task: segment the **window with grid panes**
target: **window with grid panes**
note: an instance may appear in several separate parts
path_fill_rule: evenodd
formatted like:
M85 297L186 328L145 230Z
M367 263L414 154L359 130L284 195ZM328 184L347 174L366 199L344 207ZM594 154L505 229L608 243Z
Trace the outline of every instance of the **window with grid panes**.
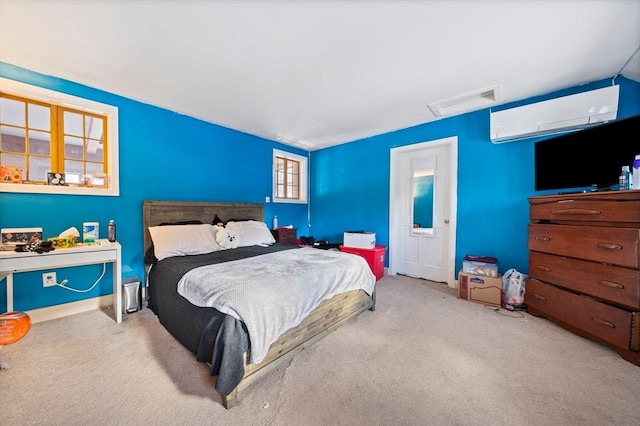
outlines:
M4 171L21 172L21 182L6 183L11 179L1 181L2 191L13 192L50 192L87 194L108 192L103 195L117 195L117 177L111 176L118 169L109 164L110 152L112 157L116 149L110 149L109 130L115 127L110 123L115 109L117 122L117 108L65 95L59 93L60 103L47 102L38 98L38 90L34 87L34 97L28 94L17 94L0 91L0 165ZM105 106L105 114L94 108ZM91 110L82 104L90 104ZM58 189L53 192L46 189ZM74 100L78 107L73 106ZM58 188L51 188L52 184Z
M305 203L307 199L307 158L294 154L278 150L274 150L274 183L273 196L274 202L282 202Z
M299 199L300 164L298 161L278 156L276 159L276 174L277 178L276 187L276 197L284 199Z

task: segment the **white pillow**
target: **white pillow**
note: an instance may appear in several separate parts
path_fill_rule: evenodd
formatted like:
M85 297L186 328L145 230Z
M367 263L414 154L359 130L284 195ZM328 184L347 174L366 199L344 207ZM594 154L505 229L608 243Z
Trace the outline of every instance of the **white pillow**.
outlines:
M249 220L249 221L228 222L225 228L233 231L239 235L240 239L240 247L264 244L271 244L275 243L275 240L269 229L265 223L260 221Z
M216 229L216 240L222 249L230 249L239 247L240 241L241 240L238 234L231 230L227 229L223 227L214 226Z
M158 226L148 227L154 246L154 253L157 259L161 260L168 257L201 254L213 252L221 249L216 240L215 235L216 231L212 225L208 224L195 224L191 225L176 225Z

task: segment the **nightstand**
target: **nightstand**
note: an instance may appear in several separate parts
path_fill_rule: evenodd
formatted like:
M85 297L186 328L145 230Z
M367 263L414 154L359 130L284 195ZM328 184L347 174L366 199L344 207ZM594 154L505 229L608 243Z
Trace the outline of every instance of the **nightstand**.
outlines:
M277 242L279 243L291 245L297 245L297 229L293 228L292 229L288 228L277 228L279 229L271 230L271 232Z

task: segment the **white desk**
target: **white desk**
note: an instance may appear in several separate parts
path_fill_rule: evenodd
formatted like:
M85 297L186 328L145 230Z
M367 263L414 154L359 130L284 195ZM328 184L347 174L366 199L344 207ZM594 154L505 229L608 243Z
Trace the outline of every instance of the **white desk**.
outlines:
M28 252L0 251L0 280L6 277L7 307L8 312L13 311L13 274L23 272L47 269L53 269L103 263L113 263L112 273L113 277L113 306L117 324L122 321L121 245L116 242L111 243L105 240L101 240L100 244L83 245L81 244L70 248L58 249L45 253Z

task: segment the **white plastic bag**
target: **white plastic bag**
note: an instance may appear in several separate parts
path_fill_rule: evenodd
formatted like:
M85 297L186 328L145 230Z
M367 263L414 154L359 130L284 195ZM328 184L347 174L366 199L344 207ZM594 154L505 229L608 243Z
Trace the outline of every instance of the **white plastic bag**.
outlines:
M511 310L523 308L524 307L525 285L525 281L527 275L519 272L515 269L511 268L502 276L503 291L502 295L503 303L506 308Z

